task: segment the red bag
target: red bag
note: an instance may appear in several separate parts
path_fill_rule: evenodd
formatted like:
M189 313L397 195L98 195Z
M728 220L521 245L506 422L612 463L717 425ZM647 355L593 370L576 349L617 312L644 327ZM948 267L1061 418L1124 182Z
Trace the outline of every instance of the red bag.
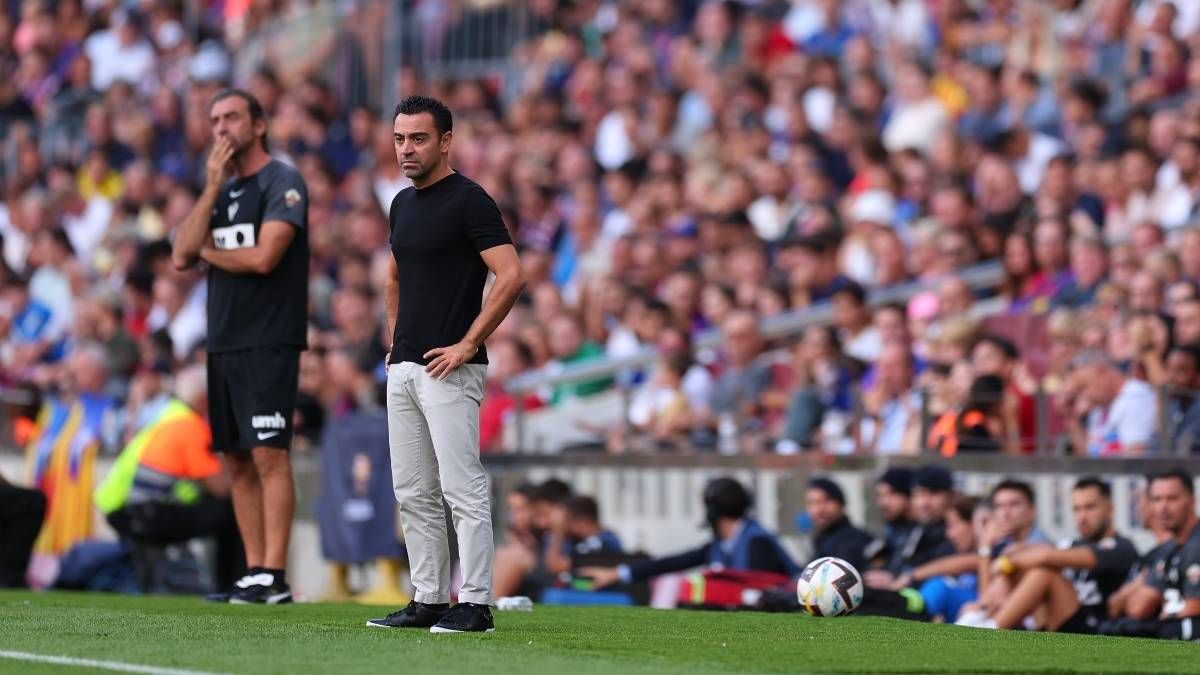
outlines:
M790 584L790 579L785 575L771 572L746 570L714 569L686 575L679 589L678 600L678 607L687 607L717 609L738 609L756 607L764 591L786 586Z

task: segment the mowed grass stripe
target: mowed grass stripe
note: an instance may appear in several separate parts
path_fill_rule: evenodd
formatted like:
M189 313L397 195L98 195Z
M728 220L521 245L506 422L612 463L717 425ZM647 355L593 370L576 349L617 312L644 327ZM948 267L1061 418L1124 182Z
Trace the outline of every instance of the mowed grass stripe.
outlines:
M1200 644L981 630L866 617L814 619L803 616L750 613L659 611L641 608L565 608L540 606L530 613L496 613L496 634L434 636L421 631L380 630L363 626L366 619L386 614L387 609L352 605L312 604L278 607L243 607L207 604L192 598L129 597L97 594L0 592L0 649L137 663L166 668L243 673L333 672L344 673L514 673L520 675L642 673L957 672L1195 672L1200 669Z

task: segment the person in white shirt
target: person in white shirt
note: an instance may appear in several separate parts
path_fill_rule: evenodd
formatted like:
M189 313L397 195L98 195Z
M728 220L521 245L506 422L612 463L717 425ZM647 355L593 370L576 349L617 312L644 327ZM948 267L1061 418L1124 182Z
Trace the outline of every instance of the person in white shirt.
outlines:
M123 81L138 86L144 86L151 78L156 66L156 56L153 48L144 36L141 17L129 11L114 12L111 29L95 33L84 42L84 50L92 64L92 85L98 91L105 92L115 81Z
M1082 427L1075 416L1071 418L1071 432L1077 453L1093 457L1138 455L1144 453L1154 432L1158 415L1157 397L1153 388L1145 382L1128 376L1121 372L1107 355L1098 351L1089 351L1077 357L1069 382L1072 391L1076 392L1075 411L1086 411L1086 423Z
M914 148L928 155L939 132L945 129L950 120L945 108L930 90L930 75L914 62L909 62L900 66L897 73L896 88L897 98L892 115L883 131L882 141L888 152L896 152L909 148Z

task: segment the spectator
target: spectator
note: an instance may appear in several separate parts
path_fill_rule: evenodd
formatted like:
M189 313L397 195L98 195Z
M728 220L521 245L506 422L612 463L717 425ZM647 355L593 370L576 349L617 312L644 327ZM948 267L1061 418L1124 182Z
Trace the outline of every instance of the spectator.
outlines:
M907 148L915 148L926 154L931 150L933 140L938 130L944 127L949 119L941 101L930 92L929 73L914 60L900 64L897 70L897 101L890 118L883 131L883 143L891 153Z
M1064 307L1074 309L1090 304L1093 300L1096 292L1105 275L1107 250L1103 242L1099 239L1081 238L1073 242L1070 249L1070 280L1055 295L1051 303L1054 308Z
M873 363L879 358L882 347L881 338L871 319L870 312L866 305L866 296L863 287L852 281L846 281L834 289L831 296L833 311L833 324L839 331L839 337L846 355L867 363Z
M646 434L659 447L672 447L685 435L692 422L689 400L683 388L683 380L692 365L690 353L682 351L674 351L660 356L648 381L635 392L629 408L628 420L635 430Z
M1167 423L1168 437L1156 429L1147 451L1156 454L1190 454L1200 451L1200 398L1196 395L1200 388L1200 349L1195 345L1179 345L1171 348L1166 360Z
M1011 449L1015 446L1025 453L1033 451L1036 432L1036 414L1034 397L1022 388L1028 378L1022 367L1019 349L1009 340L997 335L989 334L981 337L972 348L971 359L973 372L979 376L994 376L1000 379L1003 389L999 412L1005 434L998 437L1002 447Z
M491 453L501 451L503 425L519 405L527 412L543 406L541 401L534 393L510 394L503 387L504 382L532 368L532 351L521 341L508 337L489 346L490 366L480 413L480 435L481 451Z
M712 394L710 408L716 419L718 430L723 442L731 441L740 429L754 430L753 422L759 410L760 398L769 387L771 374L768 364L763 357L763 339L759 332L755 315L749 311L739 310L729 314L722 327L725 339L725 354L727 362L717 381Z
M904 344L890 343L884 346L877 363L875 385L864 395L863 402L864 414L858 425L858 446L864 451L881 454L914 453L917 449L917 439L911 438L920 406L919 393L912 389L913 379L912 358Z
M1139 454L1145 451L1154 430L1154 419L1144 411L1156 409L1156 395L1153 389L1145 383L1122 374L1105 354L1088 351L1079 357L1072 375L1074 386L1079 393L1075 410L1086 414L1086 426L1072 417L1071 430L1076 453L1096 457L1120 454Z
M851 389L856 369L843 355L836 330L831 326L814 326L806 329L795 349L795 389L788 404L780 452L789 452L793 443L797 448L830 447L844 437L852 407Z
M92 535L91 496L94 486L95 463L101 447L114 443L113 401L102 392L107 376L106 355L99 345L89 344L75 348L57 382L61 395L48 397L38 415L36 428L29 442L28 454L33 485L47 496L46 521L35 547L35 553L57 556Z
M1002 411L1004 394L1002 379L993 375L981 375L973 381L961 409L947 411L930 430L929 445L946 457L953 457L959 452L1000 452L1004 447L1005 440L1011 437Z
M551 352L554 358L554 369L560 369L568 365L579 364L599 358L603 353L602 348L594 342L585 341L579 322L571 315L561 315L554 318L549 325L549 339ZM557 387L550 398L550 404L558 404L572 398L591 395L607 389L611 384L611 378L601 377L570 384L564 384Z

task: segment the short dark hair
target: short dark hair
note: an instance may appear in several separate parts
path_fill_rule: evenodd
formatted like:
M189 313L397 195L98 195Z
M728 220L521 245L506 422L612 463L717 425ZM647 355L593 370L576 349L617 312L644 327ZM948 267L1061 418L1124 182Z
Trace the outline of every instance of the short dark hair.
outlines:
M1008 361L1019 359L1020 354L1018 349L1014 343L1008 339L997 334L988 333L983 335L976 341L975 346L982 344L989 344L994 346L1002 352Z
M1187 493L1194 496L1194 481L1191 474L1181 467L1176 467L1149 476L1148 483L1152 484L1157 481L1164 480L1176 480L1182 485Z
M1031 486L1026 482L1014 479L1005 479L995 486L991 491L989 501L994 505L995 498L999 492L1008 490L1021 493L1027 500L1031 504L1036 503L1034 492Z
M1091 488L1097 489L1104 498L1111 499L1112 492L1110 484L1095 476L1086 476L1079 479L1072 489L1076 491Z
M393 121L400 115L410 116L425 113L429 113L440 136L452 130L453 124L452 114L448 107L438 99L419 95L413 95L404 99L397 104L393 117Z
M1192 359L1193 366L1200 370L1200 345L1194 344L1173 345L1168 352L1168 356L1172 353L1178 352L1183 354Z
M982 500L977 497L969 495L959 495L953 502L951 507L961 519L968 523L970 523L976 510L979 506Z
M595 523L599 523L599 512L598 505L595 499L589 496L584 495L580 495L571 498L565 503L566 510L568 515L573 518L581 518Z
M254 95L245 90L237 88L226 88L217 92L210 101L210 109L218 102L225 99L234 97L240 98L246 102L252 123L261 120L266 121L265 111L261 104ZM264 151L268 149L268 144L267 135L265 132L261 140L261 144Z
M522 483L512 490L512 493L521 495L531 502L535 500L537 495L537 486L530 483Z
M563 480L555 478L551 478L540 484L537 488L535 500L555 504L563 504L571 497L572 493L571 487Z

